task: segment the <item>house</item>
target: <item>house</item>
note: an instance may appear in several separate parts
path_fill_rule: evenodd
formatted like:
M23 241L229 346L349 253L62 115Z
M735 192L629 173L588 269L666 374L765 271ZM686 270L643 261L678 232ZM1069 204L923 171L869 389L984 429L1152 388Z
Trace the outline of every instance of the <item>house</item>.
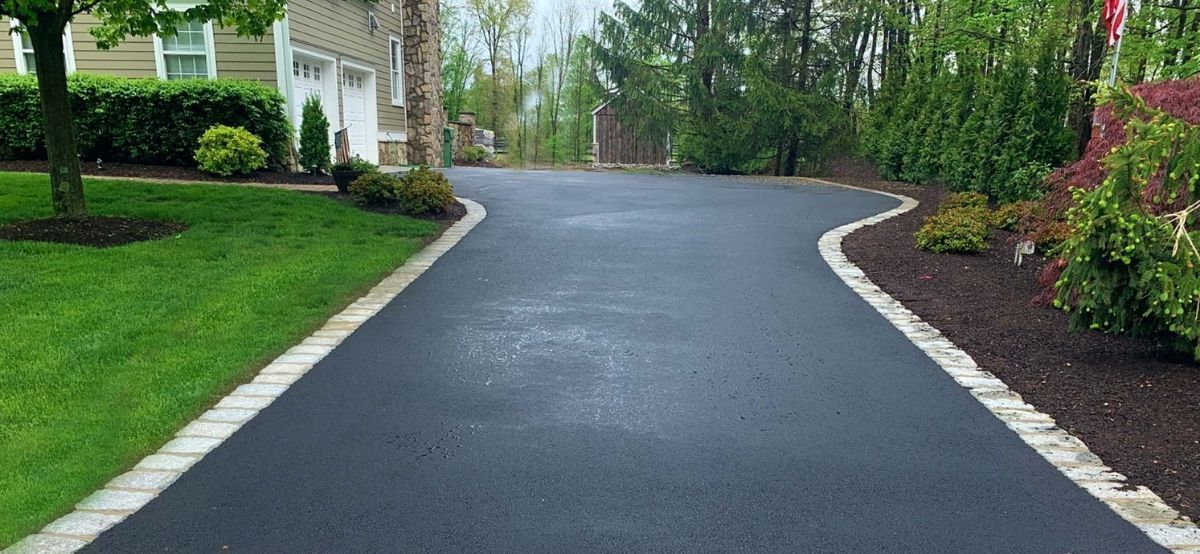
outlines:
M653 166L670 166L671 143L669 134L657 135L648 137L631 126L624 124L619 120L616 106L609 100L592 111L593 121L593 164L597 166L622 167Z
M183 79L206 78L233 78L251 80L279 89L286 99L289 118L299 129L302 104L308 96L320 96L333 131L346 128L352 153L380 164L422 163L439 166L442 128L440 57L438 41L438 0L291 0L286 18L275 23L268 35L259 39L238 37L233 29L224 29L214 23L191 22L178 28L176 37L130 37L114 50L100 51L89 31L98 22L86 13L76 17L66 32L65 53L68 71L136 78ZM10 32L11 40L0 40L0 72L35 73L29 37ZM19 24L13 21L0 21L6 30Z

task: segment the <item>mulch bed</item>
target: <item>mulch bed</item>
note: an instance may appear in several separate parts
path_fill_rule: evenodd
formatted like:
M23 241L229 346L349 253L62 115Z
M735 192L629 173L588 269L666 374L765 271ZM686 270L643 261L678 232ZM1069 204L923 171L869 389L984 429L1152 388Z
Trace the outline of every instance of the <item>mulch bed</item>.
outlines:
M100 248L118 246L143 241L154 240L177 234L185 230L186 226L178 223L130 218L93 216L80 218L50 218L20 221L0 227L0 240L52 242L96 247Z
M877 285L932 325L1036 407L1055 418L1061 427L1085 441L1096 454L1136 485L1146 485L1183 514L1200 521L1200 370L1190 359L1152 341L1092 332L1069 333L1066 313L1031 301L1040 291L1036 276L1047 260L1038 256L1027 257L1024 267L1014 266L1012 234L998 232L991 238L989 251L976 255L933 254L915 250L913 235L924 218L935 211L944 189L880 181L853 163L829 178L837 182L906 195L921 201L920 207L903 215L858 231L845 239L844 251Z
M305 173L298 173L267 171L258 171L242 176L221 177L206 173L194 168L185 167L105 162L99 168L94 161L81 161L81 171L85 176L124 177L154 179L240 183L258 183L300 185L333 185L333 178L328 175L312 175ZM0 171L48 173L48 162L44 160L0 160Z

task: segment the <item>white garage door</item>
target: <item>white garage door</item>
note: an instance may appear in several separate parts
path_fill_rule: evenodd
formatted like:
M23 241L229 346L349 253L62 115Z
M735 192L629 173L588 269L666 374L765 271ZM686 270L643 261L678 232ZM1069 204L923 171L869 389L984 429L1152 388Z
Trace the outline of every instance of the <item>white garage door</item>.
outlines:
M323 106L327 103L322 94L324 87L323 79L328 77L323 74L322 63L316 60L296 55L293 62L294 89L295 93L294 97L298 103L295 112L295 119L294 124L296 129L300 128L303 103L310 96L315 96L322 99Z
M367 151L367 128L366 89L367 77L364 73L343 69L343 85L344 123L348 130L351 153L365 159L369 159Z

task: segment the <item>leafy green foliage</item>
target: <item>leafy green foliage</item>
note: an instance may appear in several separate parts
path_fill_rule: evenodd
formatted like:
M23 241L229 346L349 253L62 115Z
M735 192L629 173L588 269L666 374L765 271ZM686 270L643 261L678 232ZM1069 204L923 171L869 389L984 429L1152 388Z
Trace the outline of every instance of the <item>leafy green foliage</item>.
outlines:
M362 158L356 155L346 162L339 162L333 166L333 170L339 171L377 172L379 168L377 165Z
M311 174L330 169L329 122L325 114L320 98L314 94L307 98L303 104L298 153L300 166Z
M404 177L398 189L398 198L405 213L414 215L443 213L455 200L453 190L448 180L443 174L433 171L423 166L409 172Z
M365 173L356 179L349 187L349 192L360 204L372 206L385 206L394 205L400 197L401 180L393 175L373 171Z
M988 199L986 195L976 192L951 193L944 198L939 206L939 211L945 211L960 208L969 208L985 210L988 208Z
M247 174L266 166L267 156L261 145L262 140L243 128L215 125L201 136L195 158L201 170L220 176L228 176L238 174Z
M1075 233L1060 248L1066 265L1056 283L1055 305L1071 313L1072 328L1148 336L1173 336L1181 348L1200 360L1200 254L1196 247L1200 233L1194 230L1200 198L1200 127L1147 107L1144 100L1125 91L1116 95L1116 108L1128 122L1125 129L1128 140L1103 160L1109 176L1092 191L1075 190L1077 205L1068 211L1068 219Z
M129 79L76 74L68 82L80 156L86 159L168 165L191 165L198 140L212 125L219 124L244 128L261 138L271 164L286 164L292 131L285 114L283 97L277 90L252 82L225 79L164 81L155 79ZM32 77L0 74L0 155L13 158L37 158L45 155L37 82Z
M485 148L477 146L466 146L462 152L462 160L467 163L477 163L485 161L489 158L489 153Z
M1037 211L1039 204L1035 201L1024 200L1001 205L997 209L990 213L988 219L989 225L995 228L1013 232L1018 231L1023 222L1029 221Z
M983 209L959 207L940 211L936 214L927 218L922 226L915 235L917 247L923 250L939 253L974 253L986 250L989 231L987 224L987 211Z

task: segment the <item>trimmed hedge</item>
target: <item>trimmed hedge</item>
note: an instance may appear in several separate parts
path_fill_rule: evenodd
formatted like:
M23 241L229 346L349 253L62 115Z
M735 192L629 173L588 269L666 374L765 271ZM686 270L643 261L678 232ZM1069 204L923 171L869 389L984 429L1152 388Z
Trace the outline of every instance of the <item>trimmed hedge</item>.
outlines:
M203 133L218 124L244 128L260 138L272 164L282 165L287 162L292 131L284 107L284 98L278 91L255 82L222 79L165 81L156 79L133 79L77 74L68 81L80 155L85 159L167 165L194 166L194 154ZM38 159L46 157L36 79L31 76L0 75L0 159Z

